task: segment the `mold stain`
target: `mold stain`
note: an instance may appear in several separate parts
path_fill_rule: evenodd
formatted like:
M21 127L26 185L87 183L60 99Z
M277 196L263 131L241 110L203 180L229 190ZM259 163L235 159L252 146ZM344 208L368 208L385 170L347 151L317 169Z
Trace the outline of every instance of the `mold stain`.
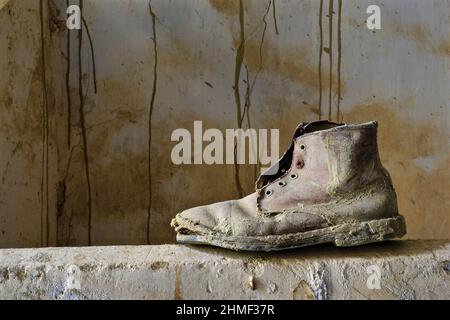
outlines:
M149 13L151 17L152 23L152 31L153 53L154 57L153 72L153 79L152 92L151 99L148 112L148 174L148 199L147 218L146 231L147 243L150 244L150 228L152 208L152 200L153 196L152 189L152 151L151 153L152 145L152 118L154 109L157 90L157 86L158 76L157 72L158 64L157 38L156 29L156 15L153 10L151 0L149 0Z
M82 58L83 36L83 28L81 28L78 33L78 90L80 103L79 110L79 123L81 131L84 164L87 191L88 201L87 199L88 219L88 245L90 246L92 243L92 190L90 172L90 167L88 149L88 140L86 127L85 114L85 99L83 91L83 77ZM81 12L83 12L84 0L79 0L79 5Z
M450 33L447 37L447 39L443 40L437 47L433 49L433 53L439 55L443 55L450 56Z
M417 47L432 53L436 55L446 56L450 56L450 34L448 33L444 39L439 42L433 42L433 34L426 28L420 24L415 24L405 25L397 23L388 26L393 32L401 36L414 42Z
M238 14L239 10L239 5L238 1L242 1L240 0L209 0L210 5L217 11L222 13L228 16L233 16Z
M265 41L264 60L264 73L272 76L276 76L290 81L293 86L300 86L310 93L317 94L319 87L319 74L317 66L312 65L310 54L310 48L306 46L297 49L284 49L281 58L278 53L275 45L268 37ZM258 68L258 45L253 41L247 41L246 46L245 58L246 64L251 72L256 72ZM328 89L329 85L328 81L322 81L322 92ZM337 78L333 74L333 86L337 85ZM346 92L346 87L344 82L342 82L342 92ZM298 59L300 55L303 59ZM315 114L318 114L318 110L316 110Z
M44 12L44 1L40 0L39 4L40 26L41 63L42 89L42 93L43 99L42 103L43 107L42 112L42 145L41 168L41 189L40 193L41 199L41 246L48 246L49 238L49 198L48 194L49 188L49 145L48 141L49 133L49 127L48 114L49 108L47 84L46 64L45 39Z

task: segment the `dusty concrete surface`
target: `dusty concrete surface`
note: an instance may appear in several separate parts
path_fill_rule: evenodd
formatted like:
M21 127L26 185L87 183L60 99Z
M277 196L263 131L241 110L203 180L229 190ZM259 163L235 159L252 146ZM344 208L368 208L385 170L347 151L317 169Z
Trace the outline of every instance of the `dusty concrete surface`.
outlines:
M0 250L0 299L7 299L439 299L450 299L450 241L393 241L381 244L342 249L329 246L320 246L272 254L246 254L204 247L193 247L177 245L74 248L63 248ZM374 281L373 274L378 274L379 289Z

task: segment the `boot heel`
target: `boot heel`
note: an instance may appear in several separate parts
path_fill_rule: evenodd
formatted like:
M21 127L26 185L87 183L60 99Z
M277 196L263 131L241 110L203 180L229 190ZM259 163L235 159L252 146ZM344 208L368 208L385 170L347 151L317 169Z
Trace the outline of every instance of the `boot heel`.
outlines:
M406 234L406 227L404 218L400 215L393 218L374 220L352 224L348 224L347 232L341 232L336 234L334 242L337 247L347 247L382 241L395 238L399 238Z

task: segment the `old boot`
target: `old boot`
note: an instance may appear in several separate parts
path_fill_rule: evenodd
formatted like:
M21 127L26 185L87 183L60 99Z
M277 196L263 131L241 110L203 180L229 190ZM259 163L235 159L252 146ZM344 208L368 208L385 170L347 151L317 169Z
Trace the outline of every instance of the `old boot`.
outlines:
M396 195L389 175L380 162L377 144L377 122L356 125L331 123L327 121L300 124L296 130L290 146L278 163L266 173L260 176L256 184L256 192L242 199L222 202L187 210L177 215L171 222L177 233L177 240L182 243L199 244L206 244L239 250L270 251L292 248L328 242L333 242L337 246L354 246L403 236L406 231L404 220L398 213Z

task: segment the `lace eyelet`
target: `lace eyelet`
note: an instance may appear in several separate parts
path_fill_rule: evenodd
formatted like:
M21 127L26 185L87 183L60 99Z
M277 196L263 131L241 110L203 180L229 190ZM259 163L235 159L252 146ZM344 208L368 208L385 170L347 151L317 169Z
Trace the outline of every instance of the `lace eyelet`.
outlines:
M288 184L284 181L279 181L278 184L279 186L283 187L287 185Z
M265 193L266 196L271 196L273 193L273 191L271 190L266 190Z
M294 173L290 175L290 178L293 179L297 179L298 178L298 174Z
M303 150L307 149L306 148L306 147L303 143L301 146L300 144L300 149Z

